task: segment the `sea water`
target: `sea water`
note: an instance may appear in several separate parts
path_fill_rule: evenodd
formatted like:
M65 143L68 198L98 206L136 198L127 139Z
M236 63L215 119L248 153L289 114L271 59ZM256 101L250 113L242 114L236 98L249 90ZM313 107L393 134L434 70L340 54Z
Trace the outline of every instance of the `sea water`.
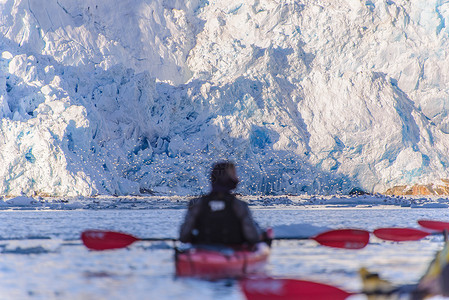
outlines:
M174 278L173 242L160 243L138 242L124 249L97 252L86 249L79 239L80 233L87 229L104 229L122 231L141 237L176 237L185 213L185 209L146 209L142 210L74 210L70 211L48 210L8 210L0 212L1 227L0 238L0 299L10 300L23 299L127 299L227 299L240 300L244 299L237 282L230 280L211 282L201 280ZM314 240L288 241L274 241L266 273L273 276L305 279L330 284L352 292L361 290L361 282L358 276L358 269L363 266L398 285L414 283L420 278L434 254L444 244L441 236L429 236L419 241L398 243L382 241L372 236L370 244L362 250L335 249L318 245ZM418 227L416 221L420 219L449 220L449 209L371 208L252 208L253 215L261 226L289 225L292 229L310 226L329 228L357 228L371 230L383 227Z

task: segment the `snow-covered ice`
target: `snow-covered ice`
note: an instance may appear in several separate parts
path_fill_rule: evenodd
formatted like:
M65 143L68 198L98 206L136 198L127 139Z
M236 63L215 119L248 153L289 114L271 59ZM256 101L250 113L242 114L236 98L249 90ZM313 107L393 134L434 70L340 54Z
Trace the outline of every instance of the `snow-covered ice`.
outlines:
M54 196L133 195L149 191L165 194L194 194L208 189L207 173L212 162L220 158L234 159L239 166L242 182L239 192L246 194L332 194L357 188L370 192L383 192L393 186L432 183L448 178L449 110L448 1L356 1L352 0L320 1L231 0L221 1L188 0L184 1L6 0L0 2L0 195Z
M401 207L422 208L445 208L449 207L449 198L443 197L417 197L391 196L376 194L374 195L339 195L321 196L317 195L289 196L285 195L279 196L238 196L242 199L247 202L249 206L257 208L303 208L307 207L322 208L365 208L369 207L378 208L388 207L395 208ZM66 197L62 198L54 197L37 197L19 196L11 198L0 198L0 210L65 210L88 209L157 209L162 208L183 209L194 196L107 196L85 197Z
M137 210L121 209L84 210L1 210L2 228L0 243L0 298L6 300L63 299L67 300L106 299L197 299L244 300L243 296L236 283L231 281L209 282L191 279L175 279L172 243L136 243L126 249L100 252L89 251L80 243L79 234L87 228L119 230L141 237L175 237L185 214L185 209L141 209ZM423 273L434 254L444 244L441 236L429 236L420 241L396 243L382 241L373 237L366 248L359 250L336 249L320 246L312 240L300 241L275 241L267 270L269 275L311 280L334 285L349 291L359 291L361 287L357 269L363 266L398 285L415 283ZM261 225L294 230L314 230L329 228L358 228L372 230L382 227L416 227L418 219L449 220L449 211L445 209L402 208L398 207L370 208L319 208L312 206L291 208L253 208L253 214ZM366 299L362 296L354 299Z

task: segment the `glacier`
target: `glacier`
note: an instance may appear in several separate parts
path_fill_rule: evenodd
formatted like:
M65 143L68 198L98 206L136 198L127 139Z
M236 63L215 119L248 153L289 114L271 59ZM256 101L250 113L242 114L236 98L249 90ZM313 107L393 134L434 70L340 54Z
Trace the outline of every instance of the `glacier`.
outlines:
M206 192L209 188L208 173L212 163L220 159L236 161L241 182L238 192L244 194L336 194L360 189L372 193L383 192L394 186L432 183L449 177L449 42L449 1L389 0L282 1L272 0L191 0L123 1L71 0L0 0L0 195L57 196L136 195L147 193L185 195Z

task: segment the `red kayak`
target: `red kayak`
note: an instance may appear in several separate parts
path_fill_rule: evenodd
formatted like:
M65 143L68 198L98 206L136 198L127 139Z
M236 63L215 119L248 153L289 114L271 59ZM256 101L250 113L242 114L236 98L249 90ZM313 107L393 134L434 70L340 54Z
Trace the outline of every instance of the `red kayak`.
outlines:
M254 246L252 250L246 249L234 249L230 247L212 246L197 246L181 251L177 251L175 256L176 270L176 276L182 276L194 277L212 280L228 278L240 278L248 275L264 273L264 269L270 253L270 247L265 243L259 243Z

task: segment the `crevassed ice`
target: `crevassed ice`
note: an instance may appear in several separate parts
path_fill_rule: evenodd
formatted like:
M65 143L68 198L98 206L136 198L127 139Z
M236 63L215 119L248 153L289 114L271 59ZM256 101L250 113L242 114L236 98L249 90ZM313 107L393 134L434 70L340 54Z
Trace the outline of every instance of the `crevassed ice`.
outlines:
M56 195L135 194L142 192L189 194L208 191L208 169L217 159L231 159L237 162L241 179L240 192L250 194L345 193L356 187L371 192L381 192L394 185L434 182L447 177L449 132L448 100L449 60L447 53L449 1L361 1L199 1L120 1L116 3L100 1L50 0L44 3L19 1L0 3L1 58L0 63L0 194Z

